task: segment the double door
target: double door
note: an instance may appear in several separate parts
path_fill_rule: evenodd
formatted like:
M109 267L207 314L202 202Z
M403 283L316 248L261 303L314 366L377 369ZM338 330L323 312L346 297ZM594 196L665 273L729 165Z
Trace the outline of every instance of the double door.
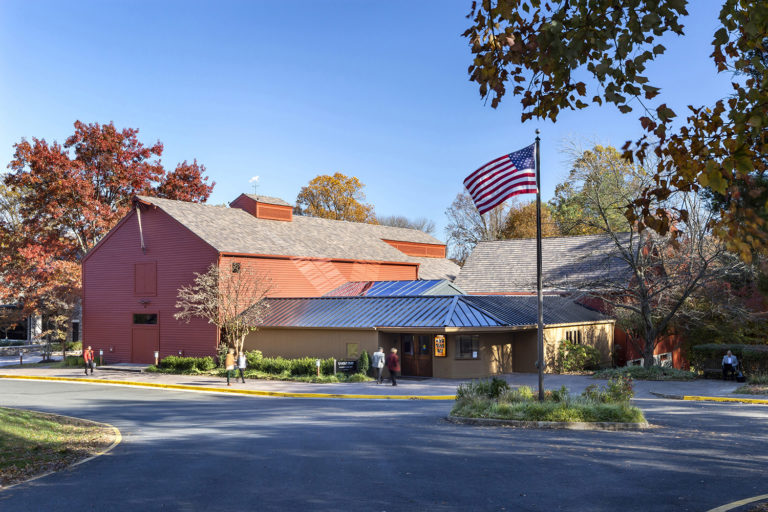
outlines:
M400 334L402 376L406 376L429 377L433 376L432 362L433 346L433 341L434 337L430 335L420 335Z

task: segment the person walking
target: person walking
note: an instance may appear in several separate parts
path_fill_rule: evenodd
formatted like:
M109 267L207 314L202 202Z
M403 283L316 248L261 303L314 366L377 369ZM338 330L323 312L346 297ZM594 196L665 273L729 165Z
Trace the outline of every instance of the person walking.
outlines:
M94 354L91 346L87 346L87 348L83 351L83 355L85 371L86 376L90 367L90 373L93 374L94 360Z
M397 373L401 371L400 363L396 348L392 348L389 354L386 359L386 364L390 374L393 386L397 385L396 379Z
M227 373L227 385L231 387L230 379L234 372L235 368L235 364L234 349L230 348L226 356L225 362L225 366Z
M382 379L383 369L385 361L385 355L382 347L379 347L377 351L373 353L372 358L372 365L376 370L377 384L382 384Z
M722 361L722 370L723 380L728 380L729 377L735 379L736 373L736 369L738 365L738 361L736 357L732 353L730 350L728 350Z
M247 359L244 352L240 352L237 359L237 363L239 375L243 383L245 383L244 375L244 371L247 365Z

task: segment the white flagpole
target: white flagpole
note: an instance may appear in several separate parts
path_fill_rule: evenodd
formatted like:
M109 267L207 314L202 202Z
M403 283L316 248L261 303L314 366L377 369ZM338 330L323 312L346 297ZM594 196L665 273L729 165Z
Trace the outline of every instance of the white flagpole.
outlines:
M537 236L536 240L537 248L537 288L538 310L537 348L538 358L537 362L538 374L538 397L540 401L544 400L543 376L544 366L543 321L542 269L542 244L541 221L541 196L540 191L541 187L540 172L540 145L539 130L536 128L535 151L535 165L537 192L536 195L536 218Z

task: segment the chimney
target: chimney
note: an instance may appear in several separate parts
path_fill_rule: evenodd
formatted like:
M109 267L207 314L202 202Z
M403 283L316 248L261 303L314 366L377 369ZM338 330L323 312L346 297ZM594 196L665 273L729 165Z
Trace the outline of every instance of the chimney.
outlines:
M242 209L257 218L280 221L292 222L292 217L293 207L288 203L282 199L271 197L244 193L230 203L230 207Z

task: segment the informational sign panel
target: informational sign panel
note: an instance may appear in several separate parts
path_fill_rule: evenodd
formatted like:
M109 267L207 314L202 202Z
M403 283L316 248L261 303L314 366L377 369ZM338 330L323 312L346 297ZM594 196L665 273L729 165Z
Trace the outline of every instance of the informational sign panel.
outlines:
M357 361L353 360L338 360L336 364L337 364L337 371L340 372L352 374L352 373L356 373L357 369Z
M435 357L446 357L446 340L444 335L436 335L434 339L434 353Z

